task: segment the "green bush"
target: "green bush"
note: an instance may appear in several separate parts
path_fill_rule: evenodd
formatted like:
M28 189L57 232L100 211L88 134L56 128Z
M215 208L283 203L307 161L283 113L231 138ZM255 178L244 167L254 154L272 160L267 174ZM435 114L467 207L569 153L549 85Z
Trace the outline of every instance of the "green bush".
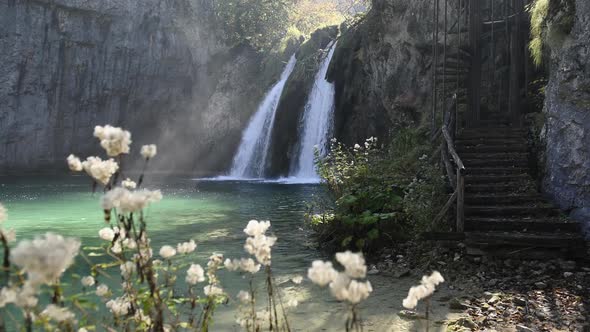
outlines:
M332 196L334 205L329 209L323 208L321 214L308 214L308 221L317 234L320 242L333 249L349 248L368 252L392 241L403 241L411 238L420 232L431 227L430 222L440 210L446 196L444 180L438 166L429 163L428 157L432 152L425 134L419 130L401 130L388 147L378 148L377 138L370 138L361 146L357 144L351 148L333 140L331 146L331 151L325 158L315 157L318 171Z

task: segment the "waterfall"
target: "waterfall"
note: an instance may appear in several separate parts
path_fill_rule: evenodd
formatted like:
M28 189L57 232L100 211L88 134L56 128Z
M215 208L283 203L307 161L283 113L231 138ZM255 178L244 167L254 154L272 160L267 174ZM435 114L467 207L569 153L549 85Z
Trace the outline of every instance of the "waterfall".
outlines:
M333 128L334 100L335 89L334 85L326 80L327 72L336 47L335 41L330 47L327 56L322 60L319 70L316 74L314 84L308 99L302 119L302 133L299 146L299 154L292 167L290 177L304 181L317 180L318 176L315 169L314 156L314 146L318 148L321 156L326 154Z
M296 62L295 54L290 59L282 73L280 79L271 89L266 95L247 127L243 133L240 145L237 153L234 157L232 167L230 173L230 177L237 178L263 178L271 139L271 135L280 98L285 85L295 66Z

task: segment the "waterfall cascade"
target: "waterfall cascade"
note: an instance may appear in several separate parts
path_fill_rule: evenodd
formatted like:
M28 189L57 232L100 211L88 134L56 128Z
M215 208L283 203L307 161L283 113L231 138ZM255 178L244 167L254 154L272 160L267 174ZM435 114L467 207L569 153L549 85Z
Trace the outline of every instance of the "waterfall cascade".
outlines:
M327 56L322 60L319 70L316 74L314 84L308 99L302 119L302 134L300 140L298 157L294 159L291 168L290 177L298 181L315 181L319 180L315 167L314 158L314 150L316 146L319 149L320 155L325 155L329 146L330 137L333 132L334 100L335 90L334 85L326 80L327 72L336 47L336 41L330 47Z
M230 173L230 177L234 178L253 179L263 178L266 166L272 131L274 125L276 113L280 98L286 83L294 68L296 63L295 55L293 55L287 64L281 75L280 79L271 89L267 94L242 135L242 139L237 153L234 158Z

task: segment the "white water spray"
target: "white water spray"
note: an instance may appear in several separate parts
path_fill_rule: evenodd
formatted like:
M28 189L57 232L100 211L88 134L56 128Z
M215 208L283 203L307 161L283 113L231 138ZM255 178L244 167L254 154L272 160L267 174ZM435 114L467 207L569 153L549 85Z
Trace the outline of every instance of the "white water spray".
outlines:
M319 70L316 74L314 84L306 105L302 121L303 123L303 129L299 147L299 154L292 167L290 177L303 181L317 180L318 176L315 169L314 156L314 150L316 146L319 149L320 155L324 156L327 152L330 137L333 131L334 103L335 90L334 85L326 80L326 75L337 44L334 42L330 47L328 54L321 62Z
M285 85L297 62L294 54L287 64L281 75L280 79L267 94L242 135L242 139L237 154L235 155L230 173L230 177L240 179L254 179L263 178L270 146L271 135L275 120L277 108Z

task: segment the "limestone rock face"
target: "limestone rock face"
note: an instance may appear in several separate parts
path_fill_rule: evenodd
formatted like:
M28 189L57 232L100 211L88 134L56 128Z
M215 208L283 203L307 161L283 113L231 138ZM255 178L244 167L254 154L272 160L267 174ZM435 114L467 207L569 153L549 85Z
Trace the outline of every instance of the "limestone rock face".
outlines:
M0 149L0 172L65 171L65 157L73 152L83 157L101 152L92 134L94 125L112 124L132 130L134 144L133 159L137 156L141 144L158 143L162 170L214 172L226 168L239 141L241 131L254 108L251 101L255 103L263 88L251 83L261 69L259 55L246 47L230 49L213 32L205 0L9 0L0 2Z
M590 2L583 0L577 0L573 29L566 38L560 41L558 45L551 45L551 71L549 83L546 90L545 112L546 116L545 136L546 146L546 166L544 184L545 189L563 209L572 211L572 217L585 221L590 221L590 165L590 61Z
M389 1L375 0L371 11L360 25L351 29L340 40L331 65L329 79L335 82L336 89L335 134L340 140L349 145L362 142L371 135L383 139L399 128L417 126L428 112L432 87L431 81L433 14L433 1L419 0L412 1L398 0Z

